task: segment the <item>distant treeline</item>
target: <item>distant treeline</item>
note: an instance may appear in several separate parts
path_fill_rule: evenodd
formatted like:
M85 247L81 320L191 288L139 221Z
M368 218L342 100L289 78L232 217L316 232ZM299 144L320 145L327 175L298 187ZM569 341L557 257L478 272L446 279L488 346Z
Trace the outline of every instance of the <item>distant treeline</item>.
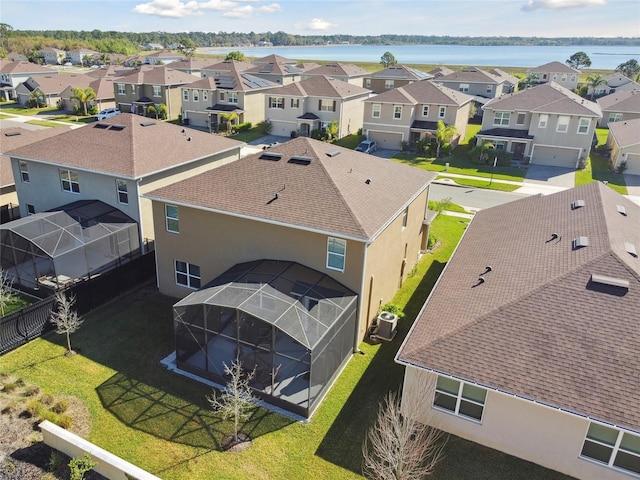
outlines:
M366 36L342 35L293 35L281 31L260 33L218 32L193 32L185 33L148 32L140 33L91 30L93 31L37 30L14 30L4 23L2 39L2 47L6 52L15 51L26 54L47 46L68 50L79 47L87 48L106 53L136 54L141 46L150 43L157 43L165 46L176 43L184 43L198 47L244 47L268 41L275 46L303 46L342 43L373 45L467 45L490 46L524 45L539 46L577 46L588 45L611 46L640 46L640 37L617 37L613 38L591 37L569 37L557 38L501 36L473 37L410 35L388 35Z

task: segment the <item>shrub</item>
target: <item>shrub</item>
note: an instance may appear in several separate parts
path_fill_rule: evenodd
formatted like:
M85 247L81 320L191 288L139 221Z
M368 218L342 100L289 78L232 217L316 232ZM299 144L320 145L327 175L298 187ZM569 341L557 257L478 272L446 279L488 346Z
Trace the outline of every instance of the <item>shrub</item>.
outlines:
M51 452L48 463L49 470L55 471L60 470L66 463L67 456L59 451L54 449Z
M90 115L96 115L99 111L97 106L95 105L90 105L87 110L89 116Z
M386 303L388 304L384 304L381 308L380 311L385 311L394 314L398 315L398 319L402 319L405 315L401 308L397 305L393 303Z
M622 174L626 171L627 167L627 163L626 161L622 161L618 166L615 173Z
M35 396L39 394L40 392L40 390L38 386L33 386L34 385L27 387L27 388L24 393L24 396L29 397Z
M16 382L8 382L3 384L3 388L4 392L9 393L15 391L18 386Z
M409 145L407 141L402 141L401 144L401 151L406 152L408 151L409 147Z
M437 242L437 238L433 233L429 233L428 239L427 242L427 249L429 249L429 250L433 248Z
M252 128L252 123L250 122L245 122L236 126L236 127L239 132L243 132L248 131Z
M58 414L64 413L68 408L68 403L64 400L59 400L51 407L50 408L51 411Z
M70 475L70 480L83 480L86 473L94 468L98 464L92 458L89 453L85 453L83 457L79 458L75 458L71 459L69 463Z
M273 125L269 119L267 119L257 124L257 127L260 133L267 135L271 133Z
M53 396L50 394L46 393L41 396L39 401L40 401L41 404L46 406L50 406L53 404L54 400Z
M438 201L429 201L428 203L428 207L429 209L437 212L440 213L445 210L446 210L452 205L452 201L451 197L447 197Z

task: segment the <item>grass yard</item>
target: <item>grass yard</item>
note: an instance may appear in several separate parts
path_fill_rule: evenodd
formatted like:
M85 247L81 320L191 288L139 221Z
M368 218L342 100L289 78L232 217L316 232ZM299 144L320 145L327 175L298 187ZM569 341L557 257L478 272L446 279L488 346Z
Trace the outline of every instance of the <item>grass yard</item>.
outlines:
M487 179L455 178L440 175L435 179L439 180L446 179L454 181L457 185L461 185L476 188L509 192L517 190L521 186L510 184L497 182L493 182L489 179Z
M75 396L86 404L92 419L89 440L167 480L196 479L360 479L361 445L367 430L375 417L380 399L390 390L399 388L404 369L393 361L394 355L468 224L468 220L440 215L431 226L441 245L431 253L425 254L393 301L403 307L406 315L393 342L374 345L362 343L362 354L353 357L309 423L300 423L258 407L242 430L253 438L253 446L236 454L219 452L219 443L231 426L213 415L204 396L212 392L209 387L165 370L158 362L173 350L173 332L171 307L175 300L158 294L152 285L127 295L88 315L83 325L71 338L72 346L80 354L70 357L65 356L65 337L51 333L2 357L0 371L37 385L45 392ZM446 457L436 469L433 479L561 479L565 477L537 466L451 436L445 451Z

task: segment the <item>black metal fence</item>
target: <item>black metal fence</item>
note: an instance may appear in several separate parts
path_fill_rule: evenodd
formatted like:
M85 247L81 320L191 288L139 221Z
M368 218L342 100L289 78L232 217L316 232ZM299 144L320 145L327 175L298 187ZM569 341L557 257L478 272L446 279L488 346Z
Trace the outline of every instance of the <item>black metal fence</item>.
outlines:
M55 302L54 297L49 297L10 314L0 319L0 355L12 350L32 340L49 331L53 328L49 321Z
M0 223L6 223L14 220L20 218L19 206L11 203L0 206Z

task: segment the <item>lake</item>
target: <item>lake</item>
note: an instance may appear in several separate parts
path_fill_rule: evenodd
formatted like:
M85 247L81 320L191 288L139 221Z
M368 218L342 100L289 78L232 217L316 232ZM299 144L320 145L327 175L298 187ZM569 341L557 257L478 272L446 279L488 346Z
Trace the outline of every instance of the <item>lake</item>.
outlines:
M535 67L553 61L565 62L571 55L579 51L584 51L592 61L591 69L614 70L618 65L634 58L640 60L640 46L477 46L455 45L382 45L378 46L364 45L331 45L327 46L293 47L212 48L200 48L197 52L224 55L232 51L240 51L249 57L261 57L273 54L297 60L315 60L345 62L367 62L378 63L385 52L389 50L400 64L460 65L518 67Z

